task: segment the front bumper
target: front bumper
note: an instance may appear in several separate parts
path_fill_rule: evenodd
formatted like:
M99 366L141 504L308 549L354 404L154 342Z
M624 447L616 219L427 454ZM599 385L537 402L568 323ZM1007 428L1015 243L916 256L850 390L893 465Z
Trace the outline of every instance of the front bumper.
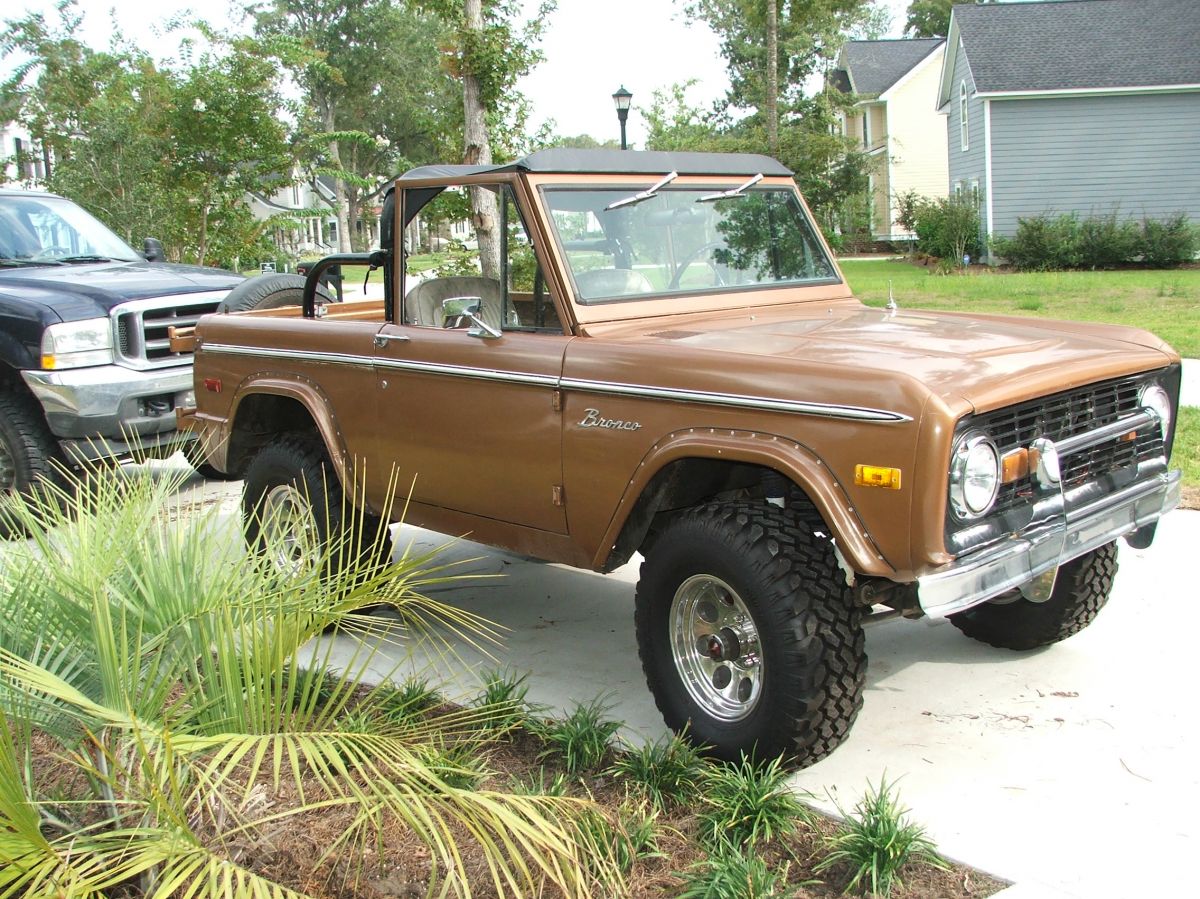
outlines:
M1066 491L1050 477L1040 486L1030 524L1019 532L973 552L964 554L947 567L918 579L918 600L926 616L942 617L959 612L1015 589L1085 553L1151 525L1179 504L1181 497L1181 471L1167 471L1166 458L1160 457L1142 462L1103 486L1093 482ZM1062 442L1058 446L1072 449L1065 444L1087 445L1109 435L1101 431ZM1146 422L1144 414L1104 430L1116 432Z
M177 440L174 408L193 404L192 369L190 365L139 372L115 364L58 371L22 371L25 381L44 409L51 430L72 458L89 459L164 446Z

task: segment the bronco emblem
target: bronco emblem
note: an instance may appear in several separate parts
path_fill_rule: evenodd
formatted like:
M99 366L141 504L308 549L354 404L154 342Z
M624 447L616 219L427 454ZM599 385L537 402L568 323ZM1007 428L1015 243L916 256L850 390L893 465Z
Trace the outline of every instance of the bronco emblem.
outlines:
M597 409L587 408L583 419L578 423L581 428L601 428L613 430L637 431L641 428L640 423L635 421L616 420L604 418Z

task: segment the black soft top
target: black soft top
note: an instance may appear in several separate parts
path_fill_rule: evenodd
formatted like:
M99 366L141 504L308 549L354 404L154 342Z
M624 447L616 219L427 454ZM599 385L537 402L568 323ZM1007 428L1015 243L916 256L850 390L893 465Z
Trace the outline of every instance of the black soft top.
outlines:
M680 174L750 176L757 174L790 176L792 172L776 160L764 155L657 151L628 151L605 149L558 148L539 151L507 164L488 166L450 165L435 164L415 168L401 176L400 181L432 178L453 179L471 175L517 171L533 173L628 174L664 175L674 170Z

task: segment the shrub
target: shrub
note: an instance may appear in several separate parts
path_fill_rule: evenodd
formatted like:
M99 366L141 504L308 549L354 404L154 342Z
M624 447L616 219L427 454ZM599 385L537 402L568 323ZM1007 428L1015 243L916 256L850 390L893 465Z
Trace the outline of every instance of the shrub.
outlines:
M901 211L896 222L913 231L917 236L916 249L920 252L943 259L950 259L954 266L959 266L964 256L978 258L982 252L978 204L968 195L957 195L935 200L919 196L911 192L896 197Z
M1186 215L1181 213L1162 221L1146 219L1142 222L1141 235L1141 249L1144 263L1149 266L1159 268L1171 268L1192 261L1200 250L1200 234L1195 226L1191 225Z
M1200 236L1182 212L1165 220L1144 219L1140 227L1133 221L1119 221L1116 212L1107 215L1082 218L1073 213L1054 216L1044 215L1019 219L1016 233L1011 237L992 238L993 251L1018 269L1034 271L1111 268L1139 263L1158 268L1173 267L1193 260L1200 246Z

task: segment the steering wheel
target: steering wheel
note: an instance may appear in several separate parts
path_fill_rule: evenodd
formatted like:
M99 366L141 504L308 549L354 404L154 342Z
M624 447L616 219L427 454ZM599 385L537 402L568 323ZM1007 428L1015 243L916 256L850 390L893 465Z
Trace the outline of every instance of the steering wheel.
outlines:
M685 257L680 263L669 283L667 289L673 290L678 288L685 272L694 262L702 259L712 272L714 277L715 286L723 286L727 283L721 269L713 259L704 257L713 250L722 248L724 244L715 240L700 247Z

